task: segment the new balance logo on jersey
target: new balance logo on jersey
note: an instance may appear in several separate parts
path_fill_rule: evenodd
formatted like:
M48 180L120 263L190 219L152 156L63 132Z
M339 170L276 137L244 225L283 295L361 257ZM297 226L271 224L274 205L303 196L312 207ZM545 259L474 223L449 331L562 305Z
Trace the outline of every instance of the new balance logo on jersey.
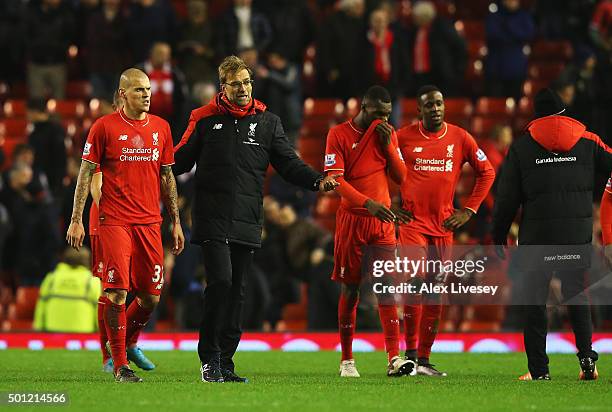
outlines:
M413 152L420 153L424 150L423 149L422 147L415 147L413 150Z
M213 126L213 130L221 130L223 126L223 124L222 123L218 123Z
M351 149L355 149L358 145L358 144L356 141L354 144L353 142Z
M152 135L153 143L154 146L158 146L158 132L154 132Z
M118 140L121 141L127 141L128 139L128 135L124 134L123 134L119 136Z
M449 144L451 145L447 145L447 156L445 157L451 158L453 157L454 145L455 144Z

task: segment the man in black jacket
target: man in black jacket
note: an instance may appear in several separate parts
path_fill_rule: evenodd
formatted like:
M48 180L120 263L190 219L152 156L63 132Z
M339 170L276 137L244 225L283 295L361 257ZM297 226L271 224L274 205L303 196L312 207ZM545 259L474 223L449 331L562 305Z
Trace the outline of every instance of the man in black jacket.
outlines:
M309 190L330 191L338 185L333 176L325 177L302 162L289 144L278 116L267 111L264 104L252 98L252 73L245 63L236 56L229 56L223 60L218 69L222 91L207 105L194 110L191 114L188 126L180 142L175 148L175 175L189 172L196 163L195 180L196 192L191 243L201 245L207 277L203 320L201 325L198 351L202 365L200 370L204 382L246 382L245 378L236 376L232 359L241 337L241 318L246 280L254 249L261 246L263 182L270 163L285 180Z
M561 115L565 110L559 96L551 89L543 89L535 98L536 119L527 126L527 134L513 143L501 169L494 212L493 234L496 245L506 245L506 236L518 209L522 207L519 237L519 264L523 265L521 284L518 288L525 313L524 339L530 372L518 378L522 380L550 380L546 350L547 319L546 303L552 271L561 279L564 298L569 301L568 312L576 340L581 369L580 379L597 379L595 363L598 357L591 344L592 327L588 299L585 294L585 270L589 267L588 259L574 262L565 259L557 265L542 263L554 261L547 254L557 255L559 251L574 251L564 256L590 256L588 247L592 239L592 206L595 171L609 175L612 168L612 155L597 135L591 133L578 121ZM496 246L500 257L506 256L502 247Z

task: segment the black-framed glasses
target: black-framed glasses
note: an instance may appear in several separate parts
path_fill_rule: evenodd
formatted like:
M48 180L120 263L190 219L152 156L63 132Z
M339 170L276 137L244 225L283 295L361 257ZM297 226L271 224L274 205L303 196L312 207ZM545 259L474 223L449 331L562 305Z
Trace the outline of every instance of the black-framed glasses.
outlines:
M237 88L241 86L242 85L245 87L252 86L255 80L249 79L242 81L235 81L230 83L226 83L226 85L228 85L234 88Z

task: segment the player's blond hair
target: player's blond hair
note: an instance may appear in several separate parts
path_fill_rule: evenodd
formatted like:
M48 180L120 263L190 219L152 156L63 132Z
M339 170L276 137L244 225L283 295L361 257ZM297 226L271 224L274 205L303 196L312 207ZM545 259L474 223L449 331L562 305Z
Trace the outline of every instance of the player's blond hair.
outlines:
M225 58L221 63L218 68L218 73L220 84L225 84L226 80L230 75L235 74L245 69L248 71L250 76L252 77L252 71L244 61L240 58L234 55L232 55Z

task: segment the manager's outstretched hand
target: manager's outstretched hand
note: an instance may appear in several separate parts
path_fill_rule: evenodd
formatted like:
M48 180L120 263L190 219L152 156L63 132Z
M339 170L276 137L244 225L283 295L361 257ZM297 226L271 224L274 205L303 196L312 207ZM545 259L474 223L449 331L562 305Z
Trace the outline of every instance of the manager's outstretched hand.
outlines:
M335 180L337 178L343 175L341 174L331 174L333 175L328 175L324 177L324 178L319 184L319 191L322 192L326 192L334 190L334 189L340 185L340 183Z

